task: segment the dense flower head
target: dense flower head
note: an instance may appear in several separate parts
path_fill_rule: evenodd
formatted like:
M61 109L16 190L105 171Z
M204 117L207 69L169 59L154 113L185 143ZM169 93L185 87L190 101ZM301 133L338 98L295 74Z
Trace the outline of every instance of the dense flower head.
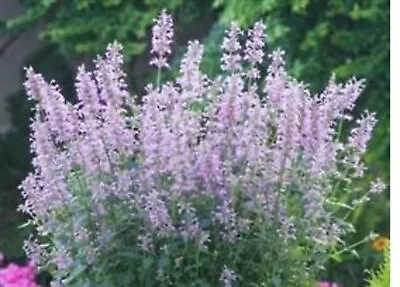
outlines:
M371 183L370 192L370 193L374 193L379 194L383 192L386 188L386 184L382 182L383 181L379 178L378 177L376 181Z
M265 31L265 26L263 22L260 21L255 23L253 28L249 30L248 34L248 38L246 41L244 54L244 60L247 60L251 66L247 74L249 78L256 79L260 77L260 71L254 66L257 64L261 64L263 61L264 53L263 49L265 45L266 38Z
M201 73L200 68L200 64L202 59L203 53L203 46L197 40L189 42L187 51L181 63L180 70L181 74L177 81L180 85L182 89L181 97L184 98L181 100L195 100L204 94L204 89L207 83L207 77Z
M351 135L349 139L349 144L356 149L356 151L363 153L366 151L368 142L371 137L373 129L377 121L374 114L366 113L364 116L356 121L357 125L351 132Z
M350 120L349 114L363 87L363 81L352 80L345 84L337 84L333 77L322 93L312 96L306 85L288 76L285 70L284 52L278 49L270 54L271 63L266 71L261 71L255 66L264 62L265 26L259 21L250 31L243 51L240 39L243 33L237 24L232 24L223 40L221 68L226 74L211 80L199 70L204 47L197 41L189 42L188 49L182 61L176 81L155 86L148 84L140 107L131 102L123 70L122 47L117 43L110 44L104 57L96 58L94 71L89 71L83 66L79 68L76 83L78 104L67 103L56 84L47 82L31 68L27 69L26 92L37 104L32 122L32 145L34 171L20 184L25 202L21 209L33 217L40 235L54 235L54 245L44 247L36 242L26 243L26 251L38 264L44 261L65 273L77 259L90 264L105 252L117 236L116 225L135 224L135 236L130 244L143 254L169 249L156 242L178 238L185 242L194 241L205 253L218 242L235 244L241 241L244 235L255 234L266 227L286 245L300 237L311 247L326 249L338 243L349 227L332 215L331 206L327 204L327 198L334 193L338 179L348 182L359 175L362 159L376 121L374 115L368 113L359 120L346 141L340 142L337 133L339 121ZM166 66L173 34L171 17L163 10L153 28L152 64L160 68ZM239 277L225 266L219 279L223 286L231 286ZM381 181L371 184L371 193L380 193L384 187ZM265 74L265 78L253 84L249 79L257 79ZM87 244L83 252L80 244ZM242 65L246 60L251 66ZM350 168L341 168L346 163Z
M316 286L317 287L339 287L339 285L337 283L329 281L320 281L322 282L318 282Z
M166 58L171 52L171 47L173 35L173 21L171 16L167 14L165 10L163 10L155 21L155 25L153 26L152 33L152 47L151 52L154 56L150 63L158 68L167 67L169 66Z
M225 71L235 72L241 70L242 66L242 57L240 53L241 51L241 46L239 37L241 36L242 32L237 24L238 23L233 22L228 30L221 46L223 51L221 69Z
M389 238L381 235L372 240L371 245L372 249L375 251L381 252L382 251L389 248L390 246L390 242Z
M229 269L225 266L224 267L224 268L222 272L221 271L220 281L222 282L222 286L227 287L232 287L234 282L235 282L237 278L234 271Z
M7 267L0 269L0 286L5 287L39 287L35 281L36 273L36 269L34 265L30 262L24 266L20 266L14 263L10 263Z

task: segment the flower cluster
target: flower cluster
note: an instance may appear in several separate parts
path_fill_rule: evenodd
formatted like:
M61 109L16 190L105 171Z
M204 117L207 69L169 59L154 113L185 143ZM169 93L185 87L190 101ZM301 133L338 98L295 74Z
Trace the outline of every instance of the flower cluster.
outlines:
M337 283L328 281L321 281L323 282L319 282L317 285L317 287L339 287L339 285Z
M166 56L171 54L171 48L170 46L172 42L173 32L173 21L171 16L167 14L165 10L163 10L159 17L155 20L155 24L152 30L153 34L152 41L152 47L151 52L154 56L150 63L158 68L167 67L169 66L167 60Z
M0 286L5 287L40 287L35 282L36 273L35 266L30 262L25 266L20 266L16 264L12 263L6 267L0 270Z
M329 250L350 227L332 215L334 210L326 199L337 194L337 182L348 183L363 174L362 157L376 121L373 114L368 114L357 121L349 137L342 142L337 135L339 123L351 120L350 113L364 85L362 81L353 79L345 84L336 83L334 76L323 93L312 95L305 85L287 75L282 51L278 50L269 55L271 62L266 72L257 67L264 61L265 26L259 21L249 32L245 44L240 37L244 34L236 24L232 24L223 41L221 65L224 74L212 80L199 70L204 47L197 41L190 42L176 81L148 86L141 105L135 104L130 98L122 68L122 47L117 43L109 45L105 57L96 58L94 72L81 66L76 79L77 105L66 102L56 84L46 82L41 75L28 68L25 86L28 94L37 103L32 121L32 146L34 171L20 185L26 202L21 209L31 215L40 235L52 237L51 244L28 244L31 258L44 258L59 271L59 280L68 277L77 264L90 265L102 259L129 225L133 233L127 244L135 247L139 257L145 254L170 254L169 240L197 243L203 253L214 256L219 244L233 246L247 240L269 235L286 253L292 241L317 250ZM159 68L168 66L166 56L171 53L172 18L163 11L153 27L153 52L155 58L150 62ZM224 258L215 277L225 286L233 286L240 277L240 271L228 257ZM371 187L378 194L384 185L380 182ZM266 256L260 256L263 264ZM227 267L238 270L237 274Z
M378 251L379 252L384 251L384 250L389 248L390 246L390 241L387 237L383 236L378 236L371 242L371 246L374 251Z

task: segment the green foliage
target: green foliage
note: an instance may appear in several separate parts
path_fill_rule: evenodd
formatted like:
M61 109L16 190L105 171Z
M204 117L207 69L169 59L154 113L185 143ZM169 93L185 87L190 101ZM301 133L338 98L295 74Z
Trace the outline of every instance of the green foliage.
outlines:
M157 14L164 8L170 11L178 11L187 19L201 12L197 1L186 3L181 0L141 0L137 1L125 0L73 0L67 1L45 0L21 0L26 12L22 15L7 22L7 28L12 29L26 27L39 20L44 26L41 32L41 37L60 46L68 55L92 55L102 52L107 44L116 40L123 44L126 56L130 57L142 53L146 46L148 30Z
M389 287L390 285L390 251L391 250L387 249L384 254L384 261L380 266L376 272L367 272L370 274L370 278L368 280L368 287Z
M138 248L138 237L147 222L132 209L131 213L125 212L128 207L127 202L108 200L104 201L104 207L107 211L105 222L108 228L114 226L110 231L111 239L104 247L96 252L96 262L91 264L87 263L88 252L91 252L90 245L87 241L80 242L71 231L73 228L65 228L71 222L79 222L90 230L94 228L87 208L90 203L90 191L82 184L77 182L85 180L78 173L70 176L70 186L78 199L68 206L68 211L63 211L58 214L59 234L52 236L48 246L67 246L73 255L73 260L68 270L63 271L54 269L53 274L56 279L62 281L67 286L215 286L220 286L220 272L228 261L240 275L236 286L273 286L277 287L298 286L299 281L304 286L314 286L314 278L328 254L318 253L318 248L312 245L304 244L298 240L279 240L278 226L269 226L262 215L255 212L251 216L256 222L248 231L244 233L241 240L233 242L221 240L221 226L210 229L209 238L185 239L178 236L160 237L156 232L148 233L151 239L150 250L144 251ZM199 196L193 205L198 211L205 210L215 203L213 198ZM173 220L179 222L185 216L176 212ZM211 218L203 217L201 224L206 225L212 222ZM179 210L177 206L170 206L171 209ZM53 264L49 263L49 271Z

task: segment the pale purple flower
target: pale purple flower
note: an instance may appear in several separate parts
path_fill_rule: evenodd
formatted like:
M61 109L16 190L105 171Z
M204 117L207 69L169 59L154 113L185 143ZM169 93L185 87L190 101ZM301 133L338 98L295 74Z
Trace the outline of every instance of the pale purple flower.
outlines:
M137 245L140 250L147 252L148 252L154 249L151 237L149 234L145 234L143 235L139 235L138 237L138 241Z
M159 193L155 191L153 191L148 194L144 195L142 199L143 209L145 213L146 218L152 228L159 232L161 235L165 236L173 232L174 228L167 208L166 203L161 197Z
M39 243L38 240L33 240L32 238L28 238L30 239L24 240L23 248L25 252L32 262L39 268L47 263L48 257L49 254L46 251Z
M33 165L36 169L35 174L30 174L21 186L23 193L28 200L26 201L27 209L39 216L44 215L51 210L57 208L66 204L71 195L68 190L64 175L65 170L70 166L63 155L57 149L53 141L46 122L42 122L37 119L32 122L33 133L31 141L31 146L34 156L33 161Z
M220 276L220 281L223 287L232 287L236 281L237 280L237 276L235 272L232 270L227 268L227 266L224 266Z
M243 114L243 107L241 94L243 90L244 84L243 80L237 73L227 78L225 87L225 91L220 95L220 100L219 111L217 117L218 122L217 124L221 131L227 131L227 129L235 125L241 118Z
M285 53L283 50L278 49L268 56L272 61L268 68L268 72L265 81L265 86L264 91L266 94L267 105L270 111L275 113L279 111L281 107L281 96L287 86L287 75L285 69L285 62L283 58Z
M78 69L75 86L77 93L77 97L81 104L80 109L85 121L98 121L103 107L100 102L100 98L96 84L93 78L92 73L87 71L84 65L81 65Z
M26 75L27 79L24 85L26 89L28 96L32 99L36 100L39 104L40 109L44 112L49 131L58 143L66 143L72 140L76 136L77 126L72 115L72 108L70 104L66 102L60 91L58 86L53 82L47 83L41 74L35 73L33 69L30 67L26 69Z
M242 32L237 24L233 22L230 27L230 28L227 32L227 34L223 40L222 46L221 46L224 52L222 56L222 62L221 66L222 70L230 72L236 72L241 70L242 66L242 57L240 54L241 49L241 45L239 41L239 37L241 36Z
M200 69L200 65L203 53L203 46L197 41L189 42L187 51L181 63L180 70L181 74L177 81L182 88L182 96L184 100L196 100L201 99L205 91L206 85L206 77L201 73Z
M223 230L221 234L223 238L230 242L234 242L238 240L240 235L238 227L238 220L237 215L235 211L232 207L232 203L228 201L224 201L220 206L218 206L214 216L216 222L217 222L222 225Z
M349 139L349 145L355 149L358 152L362 154L366 151L367 145L372 135L372 132L375 125L377 121L375 117L375 114L365 113L362 118L356 120L357 125L358 126L351 130L351 135Z
M248 77L252 79L258 79L260 76L260 72L254 65L262 63L264 55L263 49L265 45L266 38L265 31L265 26L262 21L259 21L254 24L253 28L249 30L248 35L245 46L244 56L244 60L246 60L250 63L251 67L247 73Z
M127 87L124 80L125 74L121 72L122 64L122 60L119 59L122 58L122 49L118 43L114 43L113 45L109 45L107 49L106 57L103 58L99 57L95 60L96 69L94 73L99 90L99 97L107 106L111 106L115 108L120 109L125 102L128 96L128 92L126 90Z
M323 174L330 169L334 161L336 156L336 152L333 140L333 122L330 117L329 106L325 103L321 103L314 106L313 111L314 142L313 149L311 165L310 169L313 176L319 176Z
M52 263L54 263L60 271L61 270L67 270L72 266L73 262L73 258L72 258L70 253L65 246L62 246L60 247L54 251L54 254L52 254Z
M302 99L301 127L301 145L305 155L308 159L312 159L314 153L315 139L315 123L313 120L316 109L316 105L317 105L316 101L311 98L309 93L305 92L305 93Z
M370 193L375 194L381 194L386 188L386 184L384 184L380 178L377 178L377 180L371 183L370 189Z
M211 142L202 142L197 149L196 153L197 157L195 165L197 171L197 175L204 183L205 187L204 191L208 193L211 192L223 184L223 180L224 168L221 161L221 156L218 151Z
M150 64L151 64L159 68L165 67L169 67L166 57L171 54L171 47L173 35L173 22L172 17L163 10L156 20L153 26L152 31L152 46L151 53L155 56L151 60Z

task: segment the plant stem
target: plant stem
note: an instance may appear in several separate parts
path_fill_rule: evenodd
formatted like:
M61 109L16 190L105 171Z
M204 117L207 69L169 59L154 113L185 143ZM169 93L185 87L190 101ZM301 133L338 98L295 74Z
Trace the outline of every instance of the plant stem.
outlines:
M161 69L159 66L157 74L157 90L161 89L160 88L161 74Z
M342 134L343 124L344 120L342 118L339 123L337 134L336 142L337 142L340 140L341 132Z
M367 236L361 240L351 245L350 246L338 251L333 254L328 257L331 258L332 258L339 255L352 249L370 240L370 236Z

